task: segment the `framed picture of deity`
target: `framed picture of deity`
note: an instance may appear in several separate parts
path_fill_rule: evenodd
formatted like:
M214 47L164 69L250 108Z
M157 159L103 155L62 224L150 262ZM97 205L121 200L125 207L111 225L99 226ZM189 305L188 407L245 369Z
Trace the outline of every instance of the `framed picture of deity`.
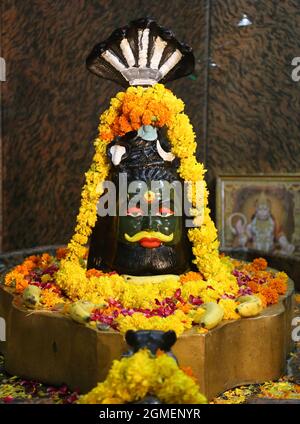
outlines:
M219 176L217 180L217 194L216 198L217 226L222 249L245 250L255 250L270 254L300 257L300 174L282 174L280 175L257 175L243 176L229 175Z

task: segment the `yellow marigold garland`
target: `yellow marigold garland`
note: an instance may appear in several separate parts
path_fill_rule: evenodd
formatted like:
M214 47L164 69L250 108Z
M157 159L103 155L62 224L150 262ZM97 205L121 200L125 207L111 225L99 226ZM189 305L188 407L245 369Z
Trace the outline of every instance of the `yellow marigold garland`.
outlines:
M86 175L86 182L83 188L81 198L81 204L77 218L77 224L75 228L75 233L68 245L68 255L67 260L72 261L77 261L84 256L86 250L85 246L96 222L97 214L96 209L99 198L103 194L103 189L102 185L108 175L109 169L106 153L106 149L107 143L99 137L94 141L95 153L92 164Z
M236 279L232 276L230 267L220 259L218 249L219 245L215 226L209 215L208 203L208 193L204 179L205 170L202 164L198 163L195 156L196 148L195 135L188 116L183 113L184 103L160 83L148 88L138 87L129 87L126 92L119 92L116 97L111 99L110 107L100 116L99 135L95 142L95 154L90 169L86 174L86 182L82 192L81 204L73 237L68 245L68 257L62 261L57 280L59 285L71 298L81 296L90 297L97 294L99 284L92 284L87 279L81 260L85 252L85 247L96 220L96 208L99 198L103 192L102 185L109 173L109 164L107 160L106 151L107 144L116 136L150 123L158 127L166 125L173 152L180 160L179 174L185 181L190 183L190 190L189 195L194 208L191 212L194 217L194 222L201 226L189 229L188 236L193 245L194 261L198 268L207 279L212 279L212 283L219 286L229 294L237 295L238 289ZM199 181L203 186L203 191L196 190L196 185ZM221 285L226 285L226 289Z
M122 334L126 334L127 330L154 330L167 331L171 330L175 331L177 336L181 335L184 331L192 327L192 318L188 316L181 311L177 310L171 315L165 318L163 318L156 316L148 318L141 313L135 313L131 316L126 316L124 317L120 315L116 320L119 326L119 329Z
M141 350L131 357L113 361L113 364L105 381L99 384L87 394L80 397L78 403L83 404L110 404L114 403L119 404L133 402L140 400L149 394L158 397L163 403L170 404L200 404L207 403L205 396L200 393L199 388L195 381L182 370L178 366L175 360L171 357L165 354L153 357L148 350Z
M168 297L172 297L180 287L182 299L186 302L191 295L196 298L200 298L205 302L218 301L222 295L226 292L230 293L232 283L224 281L223 283L210 279L206 280L202 280L197 273L192 273L191 279L186 280L183 275L182 280L178 281L168 278L159 282L143 284L137 284L133 281L125 281L123 277L117 274L111 275L104 275L99 277L93 276L87 279L85 269L78 262L77 264L69 262L65 263L63 270L59 271L56 277L57 284L62 286L67 277L69 282L68 287L68 295L74 302L79 299L91 302L97 305L105 303L110 299L118 301L126 308L138 308L151 309L156 306L156 300L161 301ZM116 321L118 324L120 332L124 334L130 329L136 330L145 329L152 329L166 331L173 329L178 336L188 329L192 327L192 318L188 315L188 311L177 309L175 313L165 318L157 316L148 318L142 313L136 312L129 316L124 316L120 314ZM236 319L240 317L235 312L237 305L233 300L224 301L225 299L220 301L225 313L224 319Z
M6 274L4 284L9 287L17 294L23 294L26 287L30 284L36 285L41 288L40 299L37 309L42 308L50 309L57 308L65 313L71 314L69 306L72 302L83 301L93 305L90 315L91 321L89 325L96 328L98 323L105 323L124 334L129 329L153 329L165 331L172 329L178 336L198 323L203 313L203 309L198 307L201 303L216 302L221 306L224 312L223 320L235 320L241 317L236 311L239 304L238 296L247 294L254 294L261 298L264 307L278 302L288 289L288 276L283 272L274 272L267 270L267 262L261 258L257 258L251 263L240 262L236 260L230 260L226 257L221 257L222 264L228 267L229 272L234 265L233 275L237 278L240 293L236 296L230 294L231 286L230 280L222 282L211 279L206 280L200 272L190 271L180 276L162 276L156 281L149 280L143 283L138 279L132 278L128 280L115 273L109 274L93 269L87 271L79 262L66 261L62 268L59 263L65 256L65 249L58 249L56 257L45 254L38 256L31 256ZM58 290L57 284L62 285L69 277L68 296ZM197 328L196 331L208 331Z

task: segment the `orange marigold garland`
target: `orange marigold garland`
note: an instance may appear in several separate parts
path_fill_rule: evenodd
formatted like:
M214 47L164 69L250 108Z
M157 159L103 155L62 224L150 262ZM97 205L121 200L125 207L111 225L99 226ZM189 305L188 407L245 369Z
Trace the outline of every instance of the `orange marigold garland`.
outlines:
M249 290L261 298L264 306L265 306L277 303L280 295L284 295L287 290L288 277L286 273L280 272L275 273L270 270L267 270L267 261L262 258L253 259L253 262L249 263L234 261L236 268L235 274L242 287L245 281L245 291Z
M40 256L31 256L25 259L25 260L21 265L17 265L13 270L6 274L5 279L5 285L12 287L15 287L16 292L22 293L28 285L30 280L29 276L31 271L35 268L42 267L47 267L52 257L46 253Z

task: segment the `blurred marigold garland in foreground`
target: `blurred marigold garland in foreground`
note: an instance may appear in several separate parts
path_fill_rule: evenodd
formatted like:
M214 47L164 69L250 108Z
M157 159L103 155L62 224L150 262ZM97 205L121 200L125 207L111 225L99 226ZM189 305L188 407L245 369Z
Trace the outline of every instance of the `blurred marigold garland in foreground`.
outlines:
M162 402L168 404L200 404L207 403L206 398L200 392L198 386L192 377L178 367L175 359L164 353L154 356L147 350L142 350L129 357L114 361L112 366L105 381L99 384L87 394L82 396L79 400L79 403L86 404L112 404L131 403L142 399L148 395L156 396Z

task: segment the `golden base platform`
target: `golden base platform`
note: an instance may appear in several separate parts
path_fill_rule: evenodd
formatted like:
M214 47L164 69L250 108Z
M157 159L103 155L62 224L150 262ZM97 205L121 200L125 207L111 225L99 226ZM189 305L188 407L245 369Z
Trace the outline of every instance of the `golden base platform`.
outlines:
M5 356L5 368L8 373L26 378L35 379L51 385L60 385L65 383L72 389L77 389L84 394L105 378L113 360L119 358L127 348L122 335L114 331L100 331L86 327L61 314L50 312L29 311L17 305L10 290L0 285L0 316L6 319L6 342L0 342L0 350ZM279 303L267 308L258 317L241 319L234 321L225 321L214 329L205 334L199 334L195 327L178 338L173 350L181 366L190 366L200 385L201 390L209 400L226 390L243 384L258 383L279 378L285 373L286 359L291 347L291 322L293 306L294 283L290 279L288 291Z

